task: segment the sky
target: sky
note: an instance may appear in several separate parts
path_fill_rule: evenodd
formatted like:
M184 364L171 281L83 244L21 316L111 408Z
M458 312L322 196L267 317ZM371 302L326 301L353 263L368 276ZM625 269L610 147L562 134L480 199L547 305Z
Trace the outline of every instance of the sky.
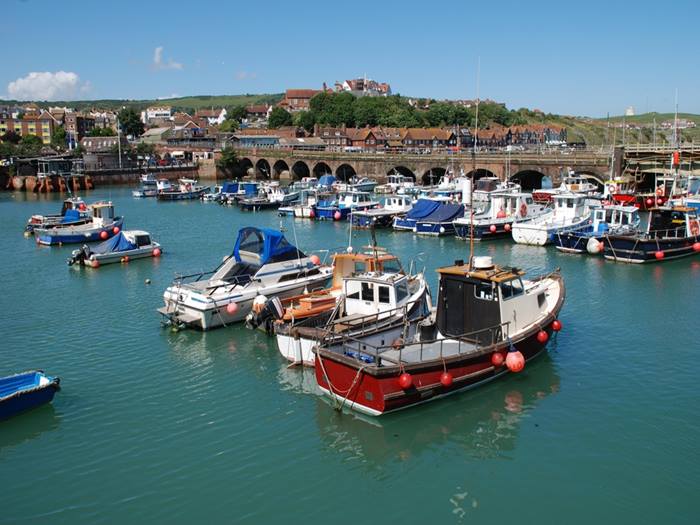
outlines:
M381 2L286 1L150 0L91 1L71 0L3 0L3 45L0 73L0 98L46 100L77 100L111 98L147 99L180 96L283 92L287 88L320 88L323 83L365 76L390 83L395 94L440 99L472 99L478 96L504 102L512 109L524 107L553 113L599 117L622 114L629 105L637 112L673 112L676 89L680 112L700 113L700 39L697 34L700 5L699 0L633 1L463 1L418 2L385 0Z

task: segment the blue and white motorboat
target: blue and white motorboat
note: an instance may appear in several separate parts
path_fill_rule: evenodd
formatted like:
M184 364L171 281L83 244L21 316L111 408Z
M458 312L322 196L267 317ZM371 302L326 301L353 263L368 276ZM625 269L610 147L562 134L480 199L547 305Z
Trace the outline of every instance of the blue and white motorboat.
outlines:
M157 196L158 200L167 201L200 199L202 195L206 192L207 187L198 184L198 181L194 179L180 178L177 186L167 190L159 190Z
M331 191L336 183L337 180L335 176L328 174L320 177L318 181L317 186L320 190L325 191Z
M360 228L379 227L388 227L392 225L395 217L404 215L412 209L413 205L412 199L407 196L393 195L382 198L377 208L357 211L352 213L352 221L354 225Z
M92 247L86 244L80 249L73 251L71 257L68 261L69 267L75 264L97 268L105 264L121 262L128 262L133 259L152 257L159 257L163 251L161 245L153 240L148 232L139 230L131 230L129 231L122 231L110 239Z
M319 220L346 220L351 213L376 207L378 203L372 200L370 194L366 192L351 191L339 194L338 197L330 201L320 201L313 209L315 218Z
M569 231L565 230L556 233L554 237L554 243L557 249L564 252L581 254L587 252L593 255L602 254L604 250L605 238L610 235L628 235L633 233L638 229L640 222L639 210L635 206L610 205L593 209L591 213L592 219L586 227Z
M462 204L453 202L444 202L438 201L439 205L433 212L415 223L415 233L421 235L430 235L435 236L450 235L454 234L455 228L453 223L455 219L464 215L464 207Z
M293 190L285 189L276 181L262 183L260 193L268 200L282 206L288 205L300 199L300 190Z
M510 235L513 224L517 222L526 222L553 211L545 205L535 203L530 193L524 193L517 191L494 191L489 194L489 200L484 211L475 213L473 217L469 217L470 211L468 210L465 216L459 218L454 221L455 234L458 238L469 239L473 228L473 237L475 241L498 238Z
M344 191L367 192L372 192L378 184L376 180L366 177L355 177L351 182L347 184Z
M42 215L37 214L30 217L25 228L26 233L33 233L36 228L44 228L56 225L69 223L74 225L91 221L90 212L83 199L76 197L72 197L64 200L60 214Z
M4 420L21 413L51 402L56 392L60 387L60 378L46 375L41 371L29 371L22 373L0 378L0 420Z
M203 202L220 202L223 197L222 193L223 185L218 185L218 184L211 188L210 187L210 191L206 192L200 197Z
M415 202L410 210L403 216L395 216L393 222L393 229L396 230L415 231L416 223L425 218L436 210L440 204L440 200L428 198L420 198Z
M79 224L66 223L43 228L34 229L37 243L44 245L54 245L72 243L78 243L105 240L119 233L123 224L123 217L115 216L112 202L99 202L89 206L92 213L91 222Z
M591 210L590 201L586 195L568 192L560 192L552 195L554 206L553 212L541 216L530 221L513 224L511 232L513 238L516 243L542 246L552 243L557 233L563 231L570 231L584 228L589 224Z

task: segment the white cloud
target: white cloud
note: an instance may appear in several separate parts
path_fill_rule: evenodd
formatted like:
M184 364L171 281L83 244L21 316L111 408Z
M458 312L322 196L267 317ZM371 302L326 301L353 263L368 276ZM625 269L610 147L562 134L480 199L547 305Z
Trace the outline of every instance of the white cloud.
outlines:
M238 71L235 76L237 80L241 80L252 79L250 80L257 78L257 73L253 72L242 71Z
M153 64L153 68L157 70L168 69L172 69L179 70L183 69L183 65L180 63L175 61L170 58L165 63L163 60L163 46L159 46L154 49Z
M12 99L25 100L68 100L72 99L79 93L85 93L91 89L91 85L89 81L81 84L79 76L73 72L59 71L57 72L32 72L9 83L7 87L8 97Z

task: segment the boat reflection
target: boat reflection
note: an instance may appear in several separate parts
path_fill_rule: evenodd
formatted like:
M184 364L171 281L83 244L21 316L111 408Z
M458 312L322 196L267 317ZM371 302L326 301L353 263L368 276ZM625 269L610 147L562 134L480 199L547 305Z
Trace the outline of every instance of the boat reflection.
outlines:
M53 405L48 404L25 413L16 416L2 423L2 432L0 432L0 452L34 439L43 434L57 429L60 422L60 418L57 414Z
M321 437L326 446L349 459L367 460L379 464L389 461L405 461L420 455L427 450L451 450L442 446L448 443L467 454L480 458L496 457L515 448L520 424L524 416L543 399L559 390L560 380L550 356L546 354L530 364L526 374L510 377L465 394L460 394L380 418L372 418L348 412L340 413L332 407L326 397L317 397L316 418Z

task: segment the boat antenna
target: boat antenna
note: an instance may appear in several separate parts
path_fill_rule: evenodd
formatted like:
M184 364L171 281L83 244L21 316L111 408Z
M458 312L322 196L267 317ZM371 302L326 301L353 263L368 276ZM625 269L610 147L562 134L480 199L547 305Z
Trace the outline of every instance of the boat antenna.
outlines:
M378 265L378 256L377 245L375 225L373 221L370 226L371 239L374 258L374 267L376 272Z
M349 238L347 252L350 253L352 252L352 237L353 223L352 210L351 208L349 215Z
M296 221L292 219L292 228L295 246L296 248L298 265L301 266L301 260L298 241L297 238L296 228L295 225Z
M470 229L469 254L469 263L468 268L470 272L473 268L474 238L474 221L473 194L474 180L476 168L476 151L478 138L478 126L479 106L480 100L479 95L480 73L480 55L478 58L476 82L477 80L476 91L476 104L475 117L474 138L472 154L472 166L469 197Z

